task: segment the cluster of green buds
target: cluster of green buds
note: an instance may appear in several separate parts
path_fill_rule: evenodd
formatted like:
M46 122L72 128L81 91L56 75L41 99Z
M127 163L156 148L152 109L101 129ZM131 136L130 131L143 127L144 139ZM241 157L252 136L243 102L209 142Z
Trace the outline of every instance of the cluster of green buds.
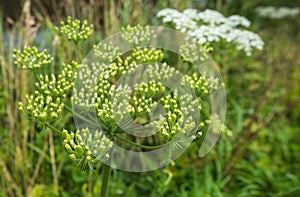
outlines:
M74 61L73 61L69 64L62 63L62 69L57 78L56 88L58 89L62 89L63 95L64 97L68 96L66 94L73 88L75 80L77 79L78 72L81 68L81 65Z
M31 70L36 77L35 90L32 95L26 95L26 103L19 102L19 110L25 113L28 117L43 123L52 121L58 118L65 106L64 101L68 96L68 94L74 85L80 65L75 62L68 64L62 63L62 69L58 75L50 74L48 75L38 74L39 70L38 69L49 65L53 60L53 58L44 50L40 53L36 47L25 47L23 51L18 50L14 50L14 63L21 68ZM92 33L92 26L88 27L86 21L82 23L79 20L73 21L69 17L66 24L62 22L61 28L55 28L63 34L67 34L72 41L86 40Z
M122 30L122 36L123 40L127 41L128 43L133 45L134 46L141 46L145 44L148 44L152 39L156 37L153 30L148 26L146 27L142 27L139 25L132 27L128 25L125 29L124 27L120 30Z
M218 89L219 85L219 80L210 76L205 72L203 72L200 76L198 73L194 73L190 76L187 76L182 79L181 83L182 85L187 84L189 84L189 88L190 86L194 91L197 97L205 96L209 94L211 92Z
M19 104L19 109L21 112L25 112L28 117L36 120L40 122L49 122L57 118L62 111L64 106L64 104L61 99L60 97L52 98L51 96L47 95L40 94L37 94L33 95L26 95L26 102L25 106L22 102L17 103Z
M213 78L209 78L206 73L189 75L181 73L173 67L166 63L158 64L159 63L151 64L148 60L162 60L162 51L158 50L137 48L128 56L124 57L124 61L119 55L117 62L113 62L107 65L100 65L92 64L92 66L86 66L79 73L79 80L82 81L81 87L74 90L74 96L73 98L75 105L85 108L96 108L101 127L110 131L119 126L116 124L122 124L130 119L140 124L151 122L151 110L154 110L158 105L162 106L164 111L159 117L159 121L152 123L165 141L171 140L175 136L185 135L187 131L192 131L190 138L195 138L195 136L199 136L195 130L200 129L204 126L204 121L200 125L196 125L197 120L194 115L196 110L201 110L202 106L200 102L197 98L207 94L214 89L218 88L219 81ZM131 79L135 78L152 79L147 82L142 82L138 79L134 82L134 86L130 87L126 84L116 86L115 82L120 79L119 75L124 75ZM141 64L146 64L144 73L147 73L143 76L136 76L134 70L138 67L137 60ZM196 94L190 96L188 91L178 96L176 86L187 88ZM128 69L128 65L133 65L132 69ZM175 85L175 89L172 89L171 85ZM142 58L146 55L150 56L147 58ZM154 51L151 53L145 53L148 51ZM114 54L119 53L115 50ZM137 56L139 53L141 57Z
M144 63L157 62L161 62L163 58L163 54L164 55L162 51L154 48L142 48L140 49L136 48L132 50L132 54L128 57L125 60L125 64L127 64L134 61L137 63Z
M206 60L208 60L209 56L209 52L213 51L213 48L209 46L209 44L208 43L204 44L204 45L198 42L199 43L192 43L190 42L180 47L179 51L182 58L185 62L188 62L194 64L198 64Z
M77 19L72 19L69 15L66 22L62 21L60 25L60 28L56 27L56 31L62 35L66 36L70 42L71 41L72 41L77 44L80 41L84 41L86 40L92 35L93 31L93 25L88 25L87 19L82 22L81 21Z
M116 122L120 124L124 127L124 122L127 122L132 116L135 111L135 108L131 105L129 103L131 100L132 89L127 85L122 86L121 84L117 89L112 90L113 94L112 101L106 101L106 103L109 103L110 109L111 110L110 114L114 120L114 122ZM98 115L102 115L106 112L105 111L101 109L98 111Z
M80 168L84 169L88 164L91 168L90 164L95 161L99 160L103 161L109 159L109 152L113 146L113 142L108 138L104 135L102 131L92 131L88 128L78 129L76 132L71 131L63 130L62 134L64 138L64 145L69 154L70 158L75 161Z
M120 58L118 57L122 54L119 51L119 47L115 46L114 46L112 42L111 42L107 44L106 43L102 44L102 43L95 45L94 45L93 49L96 56L103 62L108 62L108 63L112 62L115 58Z
M201 110L202 106L200 100L191 98L187 94L180 97L176 97L175 90L168 87L174 85L185 86L195 93L196 97L208 95L210 91L217 89L219 84L218 80L208 76L206 73L183 74L163 61L164 51L153 48L145 48L139 47L135 48L124 56L120 55L119 48L110 43L109 45L97 45L95 55L98 56L97 60L104 56L104 61L113 61L103 65L95 63L83 70L82 75L79 79L84 83L83 88L78 88L74 98L77 106L91 106L97 108L98 116L102 124L101 127L108 128L116 128L118 123L122 123L129 119L133 120L141 124L151 122L151 110L155 109L158 104L162 105L165 111L164 114L168 117L162 119L155 124L164 140L170 140L180 132L191 130L196 127L194 117L188 114L188 111L192 112L196 109ZM134 87L129 87L128 84L116 86L116 82L123 76L127 76L127 78L136 78L138 74L134 72L140 65L146 65L144 71L147 74L148 82L143 82L135 81ZM131 44L134 43L129 39L137 35L142 35L140 27L128 27L123 29L122 38ZM181 98L190 99L192 104L188 106L181 106L178 101L186 102ZM199 129L205 125L203 120L198 128ZM197 58L200 54L208 51L198 51ZM200 48L203 50L210 50L210 47ZM145 37L150 38L151 34L146 34ZM162 62L161 64L157 63L154 64L150 62ZM173 94L172 99L167 95ZM137 30L138 34L132 34ZM196 49L190 47L185 49ZM163 119L164 124L160 125ZM190 136L194 138L196 134ZM185 60L191 61L190 58ZM130 118L127 117L130 113Z
M132 98L132 104L133 108L132 112L132 116L137 118L139 117L141 118L147 115L149 115L150 111L150 109L154 107L155 104L156 106L156 101L162 94L165 90L165 88L161 82L157 82L153 80L147 83L143 82L139 84L135 84L135 89Z
M168 141L174 137L180 138L182 136L188 133L192 139L196 139L196 124L197 120L193 116L195 115L199 105L197 100L193 99L193 96L188 94L184 94L179 97L177 91L174 91L174 94L168 95L163 99L160 100L164 108L167 112L165 118L160 117L163 121L158 129L159 129L160 133L165 141Z
M77 72L80 66L75 62L70 63L72 64L63 64L63 68L61 72L57 77L53 74L47 75L37 75L37 81L35 84L36 89L32 95L26 95L26 103L19 102L19 110L25 113L27 116L36 120L39 122L50 122L58 118L62 111L64 107L63 101L66 97L71 88L73 88L74 82L76 78Z
M53 74L47 75L39 75L38 77L38 81L35 85L37 89L35 94L45 94L49 96L65 98L70 90L72 88L77 77L77 72L81 66L77 63L73 61L72 63L68 64L62 64L62 70L57 77L52 73Z
M26 46L23 51L22 51L15 49L13 54L14 62L18 67L24 69L28 69L35 70L50 64L53 60L53 59L49 54L48 55L46 50L44 50L41 52L40 53L36 47L30 47Z

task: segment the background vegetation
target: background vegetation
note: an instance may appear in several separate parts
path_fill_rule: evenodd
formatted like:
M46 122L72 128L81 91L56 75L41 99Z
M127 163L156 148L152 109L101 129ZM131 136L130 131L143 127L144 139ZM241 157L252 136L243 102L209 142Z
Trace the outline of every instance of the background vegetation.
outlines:
M47 48L56 60L47 72L55 72L62 61L75 59L75 47L65 42L59 42L53 27L68 15L80 19L86 19L95 26L95 35L83 46L83 54L87 53L93 44L114 33L127 24L160 25L160 20L155 17L156 13L163 8L171 7L180 10L190 7L201 9L209 8L221 11L224 15L237 14L245 16L251 20L253 30L261 35L266 44L264 50L255 52L253 56L248 57L241 52L215 50L212 56L219 65L227 87L227 110L226 125L230 131L222 134L215 148L205 158L198 158L197 153L200 144L195 143L173 164L156 171L144 173L132 173L112 170L109 196L213 196L298 196L300 188L300 65L300 21L295 18L289 18L278 20L260 19L253 11L255 7L264 5L285 6L299 6L296 1L247 0L215 1L148 0L88 1L78 1L72 0L54 1L26 0L15 6L20 8L20 14L14 17L8 17L7 13L0 19L0 82L0 196L99 196L101 184L101 162L97 166L95 172L81 170L75 167L64 148L61 136L49 131L42 135L37 125L19 114L16 103L25 99L25 94L32 90L32 77L29 73L15 68L12 57L13 48L21 48L25 45L34 45L41 49ZM61 127L73 127L69 116L61 120Z

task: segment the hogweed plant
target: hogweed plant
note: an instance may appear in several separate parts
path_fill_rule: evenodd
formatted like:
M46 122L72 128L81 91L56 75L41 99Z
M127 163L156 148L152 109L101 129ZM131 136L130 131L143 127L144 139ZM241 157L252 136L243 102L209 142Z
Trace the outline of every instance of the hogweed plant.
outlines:
M19 102L19 110L29 118L37 122L43 129L47 127L63 136L63 143L71 159L82 169L88 167L93 168L93 164L101 161L103 165L103 178L101 190L101 196L107 196L110 167L128 171L140 172L157 169L171 163L184 152L190 143L201 140L204 148L199 151L203 156L213 146L219 135L219 131L224 120L225 110L224 85L219 75L212 68L214 64L208 54L210 47L204 47L199 43L187 43L177 35L175 30L154 27L128 26L119 33L94 46L91 52L80 62L73 61L62 63L60 73L40 74L39 69L48 67L53 59L45 50L40 52L34 47L24 47L23 51L15 50L14 56L15 64L20 68L31 71L36 79L34 92L26 97L26 103ZM92 33L92 27L86 23L68 18L67 22L56 28L60 36L66 36L68 40L75 43L87 40ZM54 122L62 118L62 113L71 113L74 117L76 129L57 128ZM209 106L212 98L215 104ZM176 38L178 45L173 45Z

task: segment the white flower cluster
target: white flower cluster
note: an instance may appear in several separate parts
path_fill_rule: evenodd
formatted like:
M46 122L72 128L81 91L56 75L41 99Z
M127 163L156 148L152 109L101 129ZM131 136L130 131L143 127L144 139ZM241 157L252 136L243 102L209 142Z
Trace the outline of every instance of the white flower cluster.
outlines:
M264 43L258 34L252 32L244 29L239 29L239 27L245 28L250 26L251 22L244 17L237 15L233 15L228 17L224 17L221 13L216 11L207 9L207 10L200 12L194 9L187 9L182 12L180 12L174 9L166 8L157 13L157 17L163 17L162 21L165 23L170 23L174 24L175 28L184 33L186 33L186 39L194 41L198 41L202 44L206 43L219 42L224 39L227 42L236 44L236 49L245 51L247 55L251 55L254 47L262 51Z
M260 17L264 18L277 19L281 19L289 17L295 17L300 14L300 8L280 7L277 8L272 6L260 6L255 9L255 11Z

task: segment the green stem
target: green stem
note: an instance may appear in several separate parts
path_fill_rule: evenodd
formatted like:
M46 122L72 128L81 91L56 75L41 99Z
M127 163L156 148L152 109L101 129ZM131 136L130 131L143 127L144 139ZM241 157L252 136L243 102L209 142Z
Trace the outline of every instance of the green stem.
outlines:
M37 81L40 82L41 80L38 75L34 69L31 69L31 71L34 75Z
M48 123L46 122L45 124L46 126L54 131L59 133L60 135L62 132L54 127Z
M85 118L85 117L73 111L69 106L65 105L64 104L64 108L69 112L74 115L75 115L80 118L86 122L88 122L92 124L93 126L100 127L100 124L96 122L94 122Z
M83 59L82 56L79 44L79 42L77 42L75 43L76 49L76 51L79 57L79 62L82 62Z
M107 197L108 186L109 182L109 178L111 167L109 165L103 164L104 166L103 173L102 182L101 191L101 195L99 196L103 197Z

